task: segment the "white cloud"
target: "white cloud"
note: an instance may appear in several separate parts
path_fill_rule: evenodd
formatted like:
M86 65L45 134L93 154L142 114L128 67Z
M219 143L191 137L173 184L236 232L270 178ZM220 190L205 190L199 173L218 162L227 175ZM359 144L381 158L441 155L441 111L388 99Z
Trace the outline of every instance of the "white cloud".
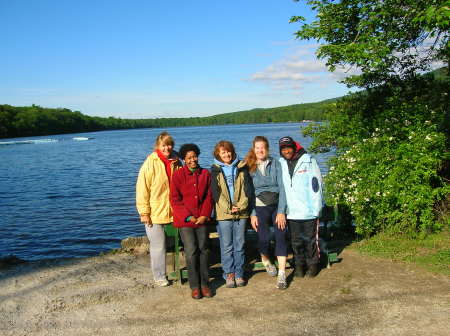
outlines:
M255 82L259 82L269 86L273 90L292 90L297 92L301 89L308 85L317 85L322 88L336 83L351 75L360 73L356 68L348 67L347 68L339 67L333 72L328 71L325 60L317 59L316 54L317 48L321 45L317 44L308 44L289 50L287 55L271 64L264 69L256 72L252 74L244 80Z
M304 45L291 50L288 55L268 66L264 69L251 74L246 80L252 82L260 82L270 86L271 90L292 90L297 92L302 89L305 85L323 82L332 80L331 76L325 64L322 60L318 60L315 56L315 52L318 46L316 43L311 45Z

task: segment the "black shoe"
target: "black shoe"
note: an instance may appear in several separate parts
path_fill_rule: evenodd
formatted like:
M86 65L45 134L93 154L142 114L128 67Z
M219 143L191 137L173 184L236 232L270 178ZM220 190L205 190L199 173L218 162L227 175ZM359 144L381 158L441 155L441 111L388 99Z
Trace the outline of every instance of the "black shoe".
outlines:
M305 276L304 267L302 266L296 266L294 272L294 277L303 278Z
M309 266L307 271L306 273L306 277L311 278L315 277L318 273L319 269L317 264L314 264Z

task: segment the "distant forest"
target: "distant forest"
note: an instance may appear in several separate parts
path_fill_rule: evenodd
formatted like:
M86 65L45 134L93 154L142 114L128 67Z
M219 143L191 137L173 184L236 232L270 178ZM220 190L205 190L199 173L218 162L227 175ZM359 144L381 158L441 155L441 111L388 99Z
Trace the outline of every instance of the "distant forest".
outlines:
M86 132L104 130L142 128L155 128L185 126L200 126L213 125L282 122L299 122L303 120L311 120L318 121L322 120L326 105L338 99L331 99L315 103L307 103L271 108L258 108L250 110L215 115L206 117L172 118L138 119L124 119L111 117L105 118L87 116L78 111L74 111L64 108L47 108L35 105L23 107L17 107L9 105L0 105L0 138L70 133Z

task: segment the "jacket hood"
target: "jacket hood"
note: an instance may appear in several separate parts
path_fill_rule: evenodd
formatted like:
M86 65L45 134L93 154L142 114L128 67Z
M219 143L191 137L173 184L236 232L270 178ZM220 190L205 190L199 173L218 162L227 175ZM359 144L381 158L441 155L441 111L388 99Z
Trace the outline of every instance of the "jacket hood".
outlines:
M295 160L301 157L306 151L298 142L294 141L295 148L294 149L294 154L291 160ZM282 146L284 147L280 147L280 157L284 158L284 157L281 152L281 149L287 146Z
M232 164L228 165L226 164L221 161L220 161L216 159L214 159L214 164L220 167L224 167L237 166L237 165L239 162L239 158L236 156L235 160L230 163Z

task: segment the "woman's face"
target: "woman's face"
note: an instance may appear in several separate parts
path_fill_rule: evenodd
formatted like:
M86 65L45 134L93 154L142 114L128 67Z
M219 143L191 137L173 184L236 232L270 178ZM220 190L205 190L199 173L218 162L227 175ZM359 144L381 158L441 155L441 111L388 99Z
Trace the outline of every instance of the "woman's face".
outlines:
M194 169L198 167L198 158L197 154L193 151L188 151L184 159L186 166L191 169Z
M268 153L265 142L261 141L257 142L255 142L254 146L253 150L254 149L255 154L258 161L263 161L267 159Z
M171 144L167 144L163 142L161 142L158 146L158 150L167 158L169 157L172 152L172 146Z
M231 152L223 147L220 147L219 152L219 156L222 162L226 164L230 164L232 162L233 156L232 152Z

